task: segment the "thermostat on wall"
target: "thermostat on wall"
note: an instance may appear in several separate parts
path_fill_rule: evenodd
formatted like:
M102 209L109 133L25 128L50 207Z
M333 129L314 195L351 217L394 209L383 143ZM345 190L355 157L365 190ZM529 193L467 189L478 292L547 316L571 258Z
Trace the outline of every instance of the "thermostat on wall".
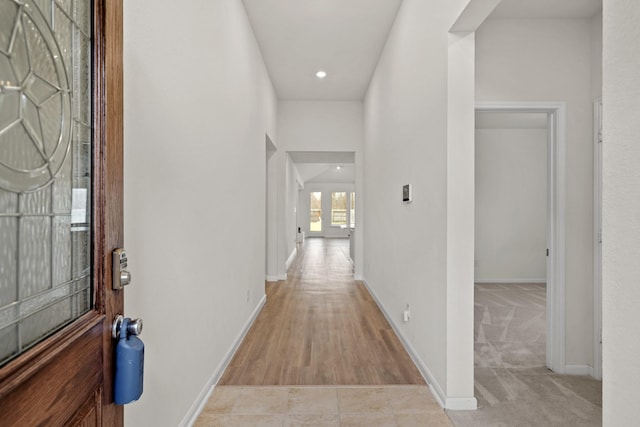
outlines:
M403 186L403 201L404 203L408 203L412 202L412 185L410 184L408 184Z

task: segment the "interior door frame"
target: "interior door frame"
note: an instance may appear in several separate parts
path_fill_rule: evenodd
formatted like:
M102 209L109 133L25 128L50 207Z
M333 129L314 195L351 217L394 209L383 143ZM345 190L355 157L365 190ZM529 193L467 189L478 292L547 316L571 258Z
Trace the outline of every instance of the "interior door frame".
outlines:
M603 142L602 133L602 118L603 110L602 98L597 98L593 103L593 117L594 165L594 274L594 340L593 371L592 376L597 379L602 380L602 146Z
M547 159L547 242L549 253L547 260L547 306L546 363L547 367L555 372L562 374L566 373L565 352L565 337L566 333L565 320L566 238L566 102L501 102L476 102L476 112L517 113L546 113L548 118Z
M0 410L3 414L3 421L10 424L21 423L55 425L83 423L90 416L97 426L123 426L123 406L113 404L113 340L111 336L111 323L115 316L122 313L124 305L123 292L111 290L111 251L123 245L123 35L123 0L94 0L93 86L93 202L92 266L93 270L93 309L0 368ZM71 397L67 400L56 401L52 391L61 391L52 377L61 378L75 376L83 379L82 384L89 391L89 398L83 401ZM89 368L75 364L85 358L95 364ZM23 416L35 407L42 410L43 414ZM64 390L63 396L74 395L70 390ZM61 366L70 370L59 372Z

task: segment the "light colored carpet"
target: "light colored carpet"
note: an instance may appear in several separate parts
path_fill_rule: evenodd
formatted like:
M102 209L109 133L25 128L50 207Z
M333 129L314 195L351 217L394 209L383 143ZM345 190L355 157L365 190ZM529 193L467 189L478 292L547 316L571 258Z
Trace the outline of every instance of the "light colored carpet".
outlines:
M545 365L546 343L546 284L476 284L474 309L475 365L479 367L517 368L524 367L539 367Z
M450 418L457 427L504 426L532 427L537 426L579 426L589 427L601 426L602 410L601 382L588 377L560 375L554 373L545 367L546 322L545 318L546 288L544 284L475 284L475 394L480 408L476 411L447 411Z

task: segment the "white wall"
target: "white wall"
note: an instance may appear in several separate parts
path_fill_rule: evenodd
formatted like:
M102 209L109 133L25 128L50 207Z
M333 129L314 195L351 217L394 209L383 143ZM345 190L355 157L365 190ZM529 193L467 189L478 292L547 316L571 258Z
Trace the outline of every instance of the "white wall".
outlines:
M592 18L590 31L591 51L591 98L594 100L602 96L602 91L603 77L602 73L603 59L602 53L603 45L603 25L602 21L603 17L602 13L600 13Z
M449 28L459 13L462 2L405 0L402 4L365 98L364 201L365 222L363 231L365 251L364 274L367 283L399 329L441 399L448 405L458 399L473 401L473 257L471 244L470 277L467 284L449 286L447 259L447 192L448 132L448 76ZM458 117L468 117L471 144L473 140L473 88L463 87L471 97L467 113L457 109ZM402 188L403 184L413 184L413 203L402 204ZM401 314L408 303L411 307L412 320L402 324ZM472 62L453 69L473 70ZM457 317L457 321L449 323L449 315ZM473 174L473 155L471 150L471 174Z
M347 192L347 198L350 197L350 193L355 190L355 184L333 183L307 183L303 190L299 190L299 207L297 219L298 226L304 231L307 237L319 236L326 237L348 237L350 231L342 229L338 226L331 226L331 192ZM310 224L310 192L322 191L322 232L309 232Z
M547 200L546 196L547 170L546 164L547 134L546 129L477 129L475 133L476 138L475 201L475 282L546 282L546 216Z
M286 151L356 151L362 148L363 134L362 126L363 122L363 103L358 101L292 101L282 100L278 103L279 113L278 119L279 131L279 147Z
M265 248L266 252L265 267L265 280L270 281L277 281L278 271L277 259L278 247L278 205L277 201L278 195L278 156L276 155L277 149L274 142L267 136L266 139L266 150L265 154L266 158L266 174L265 178L266 206L267 211L265 221L266 225L266 237Z
M476 35L476 100L481 101L563 101L567 102L566 192L566 365L591 366L593 357L593 231L592 144L591 19L557 20L521 20L489 19L481 26Z
M640 47L640 3L635 0L604 0L604 81L603 96L604 110L603 181L603 317L603 426L608 427L621 426L634 424L640 417L638 378L640 378L640 330L637 326L640 319L640 262L640 156L640 145L637 140L640 133Z
M361 225L364 221L360 212L363 200L359 195L363 193L363 169L362 162L364 134L363 115L363 103L358 101L293 101L281 100L278 104L278 111L279 155L281 159L281 176L280 187L285 188L286 151L336 151L355 152L356 184L355 183L357 226ZM356 233L356 254L355 277L360 279L362 270L361 263L357 259L362 260L362 244L359 243L361 238ZM296 228L296 222L285 224L283 220L281 225L283 229ZM283 254L279 259L279 265L284 266L286 258ZM281 200L282 212L284 212L285 201Z
M286 196L285 201L286 205L285 212L285 239L286 245L284 249L289 259L296 249L297 227L298 194L299 185L303 184L301 179L293 162L288 153L286 159L285 179L286 185Z
M474 175L475 161L474 157L475 77L475 32L458 32L448 34L447 107L447 174L446 231L447 283L446 314L447 360L446 407L452 409L477 409L477 402L474 396L474 350L473 345L474 329L474 267ZM478 0L470 2L456 21L456 26L467 17L467 12L479 5L482 13L485 17L496 2Z
M242 4L240 0L197 1L139 0L125 3L125 234L133 281L126 291L126 315L144 318L145 328L142 338L146 343L145 390L140 401L126 407L125 423L132 426L162 425L175 426L184 421L213 380L226 354L264 295L265 229L265 132L276 142L276 97Z

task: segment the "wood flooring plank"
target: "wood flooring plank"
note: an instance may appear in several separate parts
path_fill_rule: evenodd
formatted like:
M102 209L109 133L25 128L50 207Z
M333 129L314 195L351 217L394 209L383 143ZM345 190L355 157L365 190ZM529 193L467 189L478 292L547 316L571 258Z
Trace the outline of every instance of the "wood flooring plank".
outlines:
M266 284L267 302L222 377L219 385L356 385L425 384L422 377L364 285L353 280L351 261L345 256L348 252L348 241L335 239L307 239L305 244L299 248L298 257L288 272L289 280Z

